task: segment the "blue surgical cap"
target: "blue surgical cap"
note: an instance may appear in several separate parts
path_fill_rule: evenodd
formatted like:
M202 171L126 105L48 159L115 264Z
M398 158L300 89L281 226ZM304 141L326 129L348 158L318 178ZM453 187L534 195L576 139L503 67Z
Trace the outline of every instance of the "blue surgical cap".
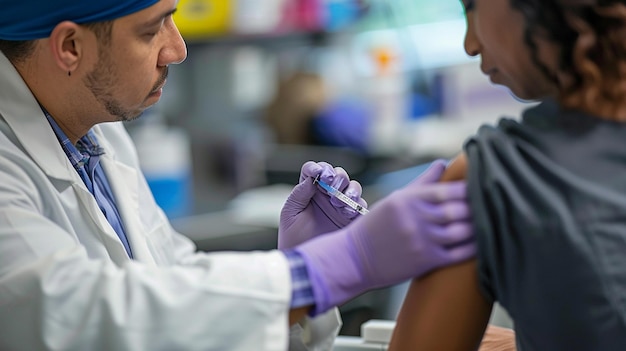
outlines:
M67 20L79 23L88 23L112 20L144 9L158 2L160 0L0 0L0 39L7 40L30 40L48 37L56 25L63 21Z

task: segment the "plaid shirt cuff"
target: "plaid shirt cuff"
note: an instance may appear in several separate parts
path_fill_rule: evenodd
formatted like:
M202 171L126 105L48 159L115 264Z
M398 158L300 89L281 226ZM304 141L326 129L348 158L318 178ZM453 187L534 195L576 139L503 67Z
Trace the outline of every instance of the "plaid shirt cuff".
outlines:
M306 264L303 258L297 251L290 250L283 251L289 263L292 283L292 289L291 308L295 308L314 305L315 303L313 289L309 277Z

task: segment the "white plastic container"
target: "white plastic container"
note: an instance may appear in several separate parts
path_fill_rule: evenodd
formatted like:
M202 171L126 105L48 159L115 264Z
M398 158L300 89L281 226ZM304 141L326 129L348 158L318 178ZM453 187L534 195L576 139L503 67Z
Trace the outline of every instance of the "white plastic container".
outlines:
M396 154L402 146L399 142L405 125L409 116L409 88L405 73L401 69L399 53L393 51L393 46L372 47L372 57L376 68L366 93L373 109L374 118L372 122L371 133L371 146L370 151L374 154Z
M192 206L192 168L189 136L182 130L165 126L155 115L142 117L147 119L154 118L139 126L133 131L132 136L136 145L141 167L157 203L170 218L179 217L190 214Z

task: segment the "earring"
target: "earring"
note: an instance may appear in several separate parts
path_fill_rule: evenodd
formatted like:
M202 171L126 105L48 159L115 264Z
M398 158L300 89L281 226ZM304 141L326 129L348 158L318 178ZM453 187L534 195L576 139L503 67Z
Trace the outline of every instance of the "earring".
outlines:
M71 76L71 71L68 71L68 76Z

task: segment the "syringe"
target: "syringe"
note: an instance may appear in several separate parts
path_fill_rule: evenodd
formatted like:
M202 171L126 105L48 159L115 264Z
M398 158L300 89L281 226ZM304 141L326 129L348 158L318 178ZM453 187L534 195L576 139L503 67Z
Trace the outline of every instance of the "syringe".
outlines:
M335 197L345 204L359 213L363 215L367 214L370 211L337 189L331 186L319 179L319 175L314 179L314 183L318 184L332 196Z

